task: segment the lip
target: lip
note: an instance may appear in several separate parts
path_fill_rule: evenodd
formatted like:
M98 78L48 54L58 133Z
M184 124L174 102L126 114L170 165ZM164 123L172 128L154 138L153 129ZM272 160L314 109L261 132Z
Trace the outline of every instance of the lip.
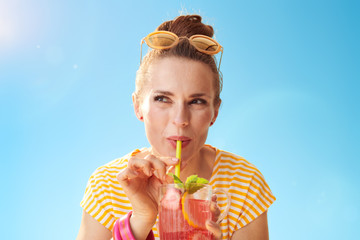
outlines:
M182 149L186 147L191 141L192 139L188 137L184 136L171 136L167 138L167 139L173 148L176 149L176 143L178 140L182 141Z
M166 139L177 141L177 140L184 141L190 141L191 139L191 138L184 136L171 136Z

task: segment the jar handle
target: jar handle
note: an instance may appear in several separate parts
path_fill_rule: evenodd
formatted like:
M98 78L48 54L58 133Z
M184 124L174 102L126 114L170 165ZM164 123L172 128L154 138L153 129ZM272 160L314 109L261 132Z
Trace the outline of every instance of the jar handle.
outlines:
M229 192L223 189L215 189L213 193L215 194L220 193L225 194L227 198L227 203L225 209L220 215L216 223L218 224L225 218L228 213L230 207L231 201L231 195L228 193Z

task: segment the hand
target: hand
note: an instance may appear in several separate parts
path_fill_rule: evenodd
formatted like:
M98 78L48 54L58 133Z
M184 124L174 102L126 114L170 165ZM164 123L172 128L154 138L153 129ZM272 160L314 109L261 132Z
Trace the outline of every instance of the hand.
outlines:
M171 177L166 175L167 167L176 165L179 159L168 157L157 157L153 155L148 151L143 151L130 158L126 168L119 172L117 178L124 191L131 203L133 210L132 218L136 218L137 222L152 227L156 220L156 217L158 213L158 207L159 187L165 182L171 180Z
M217 196L214 194L212 197L211 205L210 206L210 210L212 213L212 219L207 221L206 223L206 227L208 231L212 233L214 237L213 239L216 240L221 240L222 238L222 234L220 226L220 224L216 223L219 217L221 212L217 204Z

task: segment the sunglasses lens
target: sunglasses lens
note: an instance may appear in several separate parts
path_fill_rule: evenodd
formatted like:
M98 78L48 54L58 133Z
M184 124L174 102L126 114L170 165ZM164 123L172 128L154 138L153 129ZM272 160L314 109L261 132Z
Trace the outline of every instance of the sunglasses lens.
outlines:
M176 41L176 37L169 34L163 33L157 33L148 37L148 42L151 46L149 47L158 48L165 48L169 47Z
M218 45L215 41L202 37L196 37L192 39L192 41L193 45L199 49L200 49L203 51L209 52L209 53L213 52L215 53L219 48L219 43Z

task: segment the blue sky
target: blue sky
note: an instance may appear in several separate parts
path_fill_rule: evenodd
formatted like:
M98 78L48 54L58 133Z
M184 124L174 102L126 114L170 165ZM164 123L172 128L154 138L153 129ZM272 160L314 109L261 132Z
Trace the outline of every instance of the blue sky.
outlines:
M237 153L256 165L264 175L277 200L269 210L270 239L353 239L360 220L359 159L357 152L360 146L359 135L359 59L359 16L360 4L356 1L297 1L209 1L136 1L0 0L0 151L2 192L0 225L2 239L75 239L79 227L82 210L79 205L89 176L98 167L139 147L148 146L142 123L137 121L132 108L131 95L134 88L135 73L139 64L140 40L162 22L173 18L181 12L202 14L205 22L214 26L216 38L225 48L221 68L224 76L223 102L217 122L211 129L207 142L219 148Z

